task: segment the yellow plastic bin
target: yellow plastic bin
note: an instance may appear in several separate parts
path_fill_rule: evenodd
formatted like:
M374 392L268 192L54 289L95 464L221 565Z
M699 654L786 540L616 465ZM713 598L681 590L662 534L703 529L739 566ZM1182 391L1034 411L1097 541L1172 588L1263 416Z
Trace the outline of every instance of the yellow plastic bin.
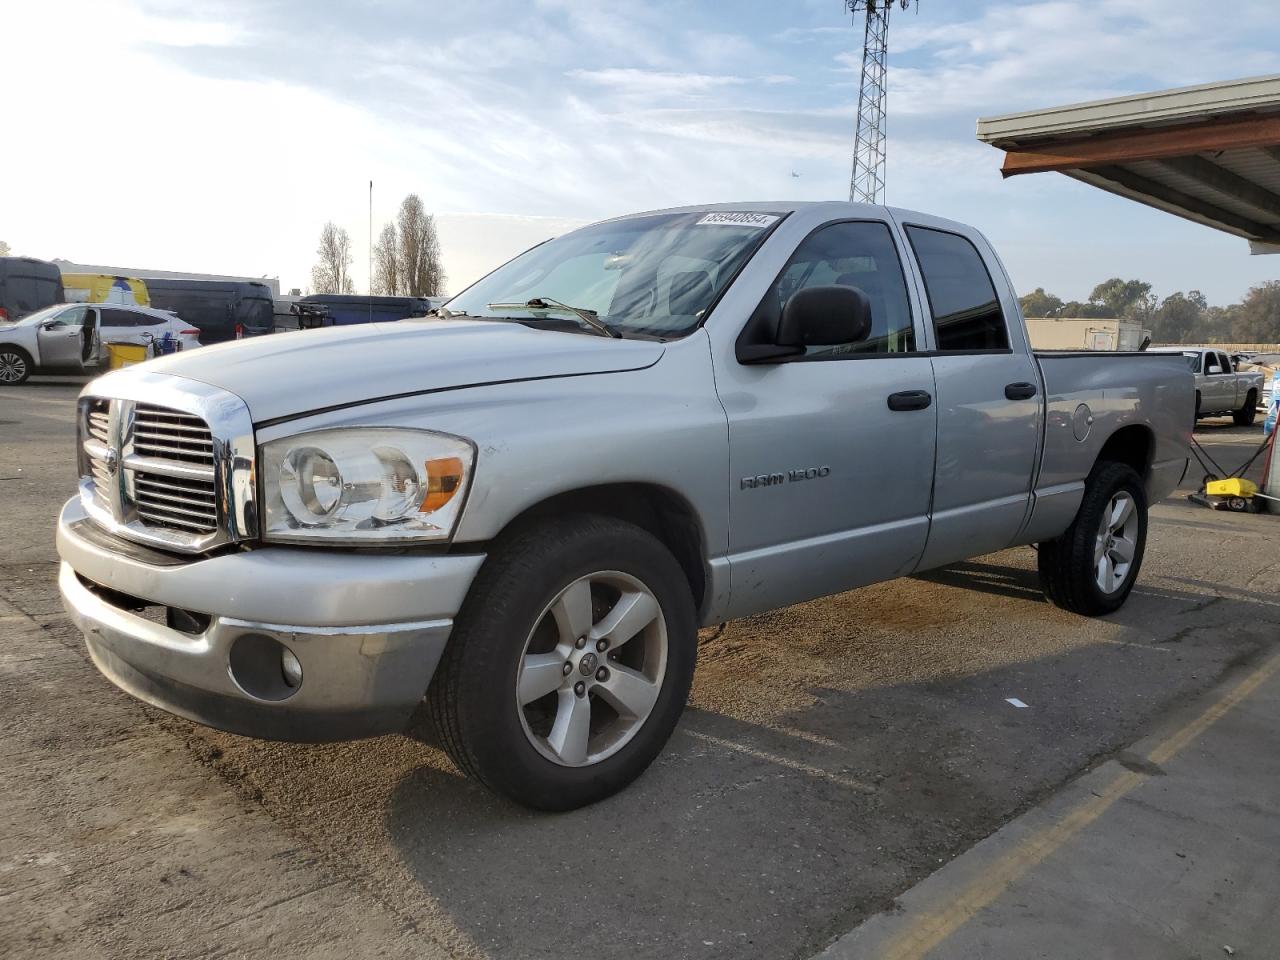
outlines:
M109 369L114 370L145 361L148 357L148 348L144 345L125 343L107 343L107 347L109 359Z

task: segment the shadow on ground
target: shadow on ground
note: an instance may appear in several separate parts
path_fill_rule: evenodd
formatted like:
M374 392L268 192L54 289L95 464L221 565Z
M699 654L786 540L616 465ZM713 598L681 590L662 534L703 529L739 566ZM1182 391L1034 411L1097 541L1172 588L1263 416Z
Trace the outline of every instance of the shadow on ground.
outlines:
M1267 595L1237 591L1222 601L1173 590L1142 588L1112 623L1111 639L972 674L877 687L852 672L838 685L812 689L812 704L764 726L706 710L689 710L666 753L630 790L592 808L556 816L528 813L437 767L413 770L396 783L386 814L390 840L409 872L475 946L494 957L554 957L589 944L593 953L639 957L800 957L848 928L1098 758L1131 743L1160 709L1208 686L1226 666L1250 657L1275 636L1280 610ZM976 560L930 574L925 580L1044 607L1033 571ZM1213 626L1221 621L1241 625L1229 633ZM1029 705L1023 710L1005 701L1011 696Z

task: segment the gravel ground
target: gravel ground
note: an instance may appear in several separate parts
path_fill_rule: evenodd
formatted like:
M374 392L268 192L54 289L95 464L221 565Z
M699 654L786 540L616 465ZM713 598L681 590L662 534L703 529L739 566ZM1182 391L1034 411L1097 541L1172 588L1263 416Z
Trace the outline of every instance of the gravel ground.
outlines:
M0 395L0 769L7 801L0 806L0 955L19 957L355 956L558 957L584 949L600 957L804 958L1060 785L1139 738L1165 710L1208 686L1230 665L1256 657L1280 636L1275 517L1227 515L1194 507L1178 496L1154 508L1143 577L1125 609L1104 621L1074 617L1046 604L1038 592L1031 549L1010 551L704 631L692 706L664 755L632 789L594 808L557 816L533 814L499 801L461 777L418 723L407 734L339 745L302 746L254 741L201 728L142 706L97 675L60 608L54 585L53 517L73 485L73 385L35 381ZM1223 461L1242 461L1261 431L1214 420L1198 436Z

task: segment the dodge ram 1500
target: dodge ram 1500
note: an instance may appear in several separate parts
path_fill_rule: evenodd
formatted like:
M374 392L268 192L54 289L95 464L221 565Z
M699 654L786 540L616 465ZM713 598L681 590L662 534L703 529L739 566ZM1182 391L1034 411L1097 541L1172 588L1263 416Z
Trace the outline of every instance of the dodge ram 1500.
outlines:
M1033 543L1049 600L1081 615L1109 614L1126 600L1142 565L1149 504L1172 492L1185 470L1195 409L1194 377L1181 355L1031 352L1012 284L991 246L974 228L906 210L831 202L734 204L650 212L590 225L538 246L489 274L427 319L283 334L151 361L92 381L79 400L79 489L58 520L61 592L98 668L118 686L163 709L228 731L283 740L343 739L399 730L422 704L457 766L491 787L536 808L567 809L601 799L636 778L662 749L682 712L694 672L699 627Z

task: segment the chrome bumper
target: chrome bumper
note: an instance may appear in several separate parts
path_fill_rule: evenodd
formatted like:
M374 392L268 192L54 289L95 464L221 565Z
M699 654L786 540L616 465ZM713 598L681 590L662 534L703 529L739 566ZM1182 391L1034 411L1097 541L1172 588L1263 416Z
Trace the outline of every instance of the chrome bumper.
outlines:
M395 556L316 550L269 548L188 561L135 548L103 536L87 517L77 499L65 505L58 524L59 584L65 608L86 637L89 652L100 671L125 691L162 709L220 729L263 738L306 741L352 739L401 729L424 695L450 633L453 620L484 555ZM188 631L142 615L133 602L208 616ZM290 684L282 679L280 655L287 647L301 668L301 683Z

